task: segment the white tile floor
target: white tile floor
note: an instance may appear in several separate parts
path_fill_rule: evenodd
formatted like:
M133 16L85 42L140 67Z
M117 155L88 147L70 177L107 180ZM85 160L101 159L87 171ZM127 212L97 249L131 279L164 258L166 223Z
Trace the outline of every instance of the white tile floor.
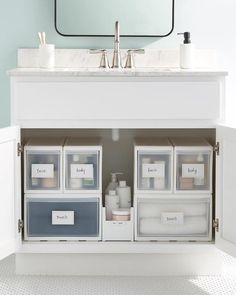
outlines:
M143 277L82 277L34 276L16 276L14 273L14 255L0 262L0 295L88 295L173 295L236 295L236 260L229 256L222 254L224 262L223 272L221 276L178 277L149 277L151 278Z

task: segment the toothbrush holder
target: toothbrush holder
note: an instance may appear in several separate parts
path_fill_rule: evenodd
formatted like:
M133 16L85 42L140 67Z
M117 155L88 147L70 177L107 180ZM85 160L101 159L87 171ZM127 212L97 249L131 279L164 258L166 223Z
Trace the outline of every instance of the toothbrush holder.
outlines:
M55 45L53 44L40 44L39 47L39 67L42 68L47 68L49 69L54 67L55 65Z

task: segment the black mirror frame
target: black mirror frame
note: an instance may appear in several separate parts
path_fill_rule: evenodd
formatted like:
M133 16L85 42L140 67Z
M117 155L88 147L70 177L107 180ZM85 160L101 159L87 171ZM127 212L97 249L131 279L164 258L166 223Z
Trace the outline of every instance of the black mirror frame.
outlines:
M92 35L80 34L76 35L72 34L64 34L59 31L57 25L57 0L54 0L54 24L56 32L60 35L64 37L112 37L115 35ZM173 31L174 29L175 11L175 0L172 0L172 22L170 31L166 34L162 35L119 35L122 37L133 37L137 38L144 37L166 37L170 35Z

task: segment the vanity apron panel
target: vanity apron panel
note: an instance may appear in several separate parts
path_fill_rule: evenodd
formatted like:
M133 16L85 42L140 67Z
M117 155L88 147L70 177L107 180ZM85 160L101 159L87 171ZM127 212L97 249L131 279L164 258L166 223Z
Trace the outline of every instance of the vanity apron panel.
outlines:
M122 120L126 119L131 120L169 119L186 120L216 120L221 117L220 110L221 103L220 98L221 90L220 92L221 83L216 80L193 79L187 80L176 79L161 80L159 81L152 78L115 78L111 79L105 78L100 78L63 80L57 79L41 80L33 80L29 81L25 80L16 81L15 88L13 106L14 106L13 113L14 120L20 123L27 120L31 122L42 120L56 121L61 120L69 121L74 120Z

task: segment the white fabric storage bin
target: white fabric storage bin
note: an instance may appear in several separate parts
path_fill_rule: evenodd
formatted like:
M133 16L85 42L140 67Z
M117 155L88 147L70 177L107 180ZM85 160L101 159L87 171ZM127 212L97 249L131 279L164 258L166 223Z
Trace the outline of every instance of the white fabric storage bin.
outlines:
M172 193L173 171L173 148L168 139L140 139L135 141L135 167L134 184L135 192L160 193Z
M62 191L62 147L64 140L62 139L32 139L28 141L24 148L24 189L25 193L57 193Z
M102 240L105 241L133 241L134 237L134 223L133 212L133 208L130 208L130 220L128 221L122 221L106 220L106 209L104 206L103 211L103 219L102 217L103 222L102 235Z
M102 147L98 144L97 140L81 139L72 139L68 139L64 147L64 191L70 193L84 193L93 191L94 192L101 192L102 164Z
M211 239L211 196L201 197L203 195L200 195L193 199L184 197L176 199L172 198L137 198L136 235L136 240L163 240L170 241L168 240L185 241L210 241Z
M101 209L100 211L101 198L93 196L89 197L76 197L73 195L64 195L58 198L58 195L47 194L41 195L42 194L37 195L25 195L25 224L24 228L25 240L76 240L100 240L101 237L100 222Z
M174 157L175 161L174 166L175 175L174 176L174 185L176 193L212 193L212 173L213 167L212 160L213 148L208 142L201 138L187 138L183 139L181 138L179 139L170 139L173 143L174 147Z

